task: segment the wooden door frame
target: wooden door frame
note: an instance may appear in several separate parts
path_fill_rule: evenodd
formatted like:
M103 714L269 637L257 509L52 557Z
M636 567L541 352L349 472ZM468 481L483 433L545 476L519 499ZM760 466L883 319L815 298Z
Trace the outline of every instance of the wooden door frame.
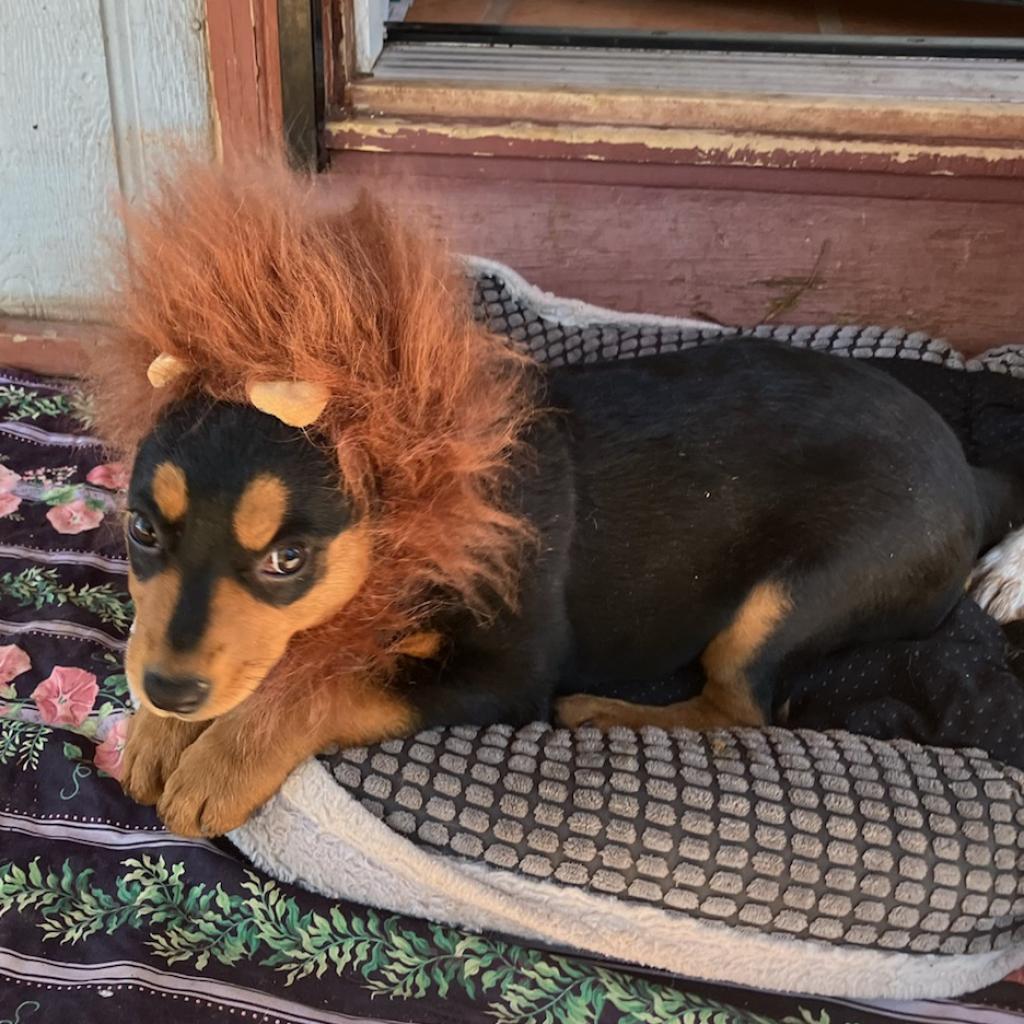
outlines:
M318 0L323 7L327 102L323 132L325 149L340 160L350 153L524 158L553 164L591 162L619 177L630 167L640 183L654 173L683 182L692 173L758 171L812 172L816 189L828 180L822 174L890 179L887 187L903 194L912 178L923 192L950 187L959 194L967 189L983 200L994 194L1024 198L1024 103L981 102L960 97L907 100L903 97L820 95L774 88L767 93L688 90L678 93L576 84L571 89L517 79L507 71L492 81L432 77L428 59L421 79L406 66L398 77L357 73L354 0ZM788 178L798 192L805 175L796 174Z
M919 177L948 176L996 181L1004 189L1024 182L1020 127L1024 108L1002 104L913 103L754 95L631 96L620 90L570 91L524 85L465 89L453 82L385 82L356 73L356 0L206 0L212 88L221 157L227 163L286 148L294 162L323 169L328 151L502 155L557 160L582 158L615 164L735 168L747 166L882 173Z
M283 118L277 0L207 0L206 17L210 72L219 154L224 162L230 164L259 154L277 151L283 143Z
M318 167L322 164L320 143L323 136L324 76L328 71L320 59L319 35L321 18L329 18L331 5L321 0L206 0L206 18L210 72L219 155L227 165L285 151L297 165Z

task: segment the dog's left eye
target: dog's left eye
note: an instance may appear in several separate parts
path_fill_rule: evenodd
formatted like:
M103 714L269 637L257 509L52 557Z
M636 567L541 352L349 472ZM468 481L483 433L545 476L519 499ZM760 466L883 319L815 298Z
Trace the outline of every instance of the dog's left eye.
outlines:
M300 544L288 544L275 549L267 555L260 567L261 572L270 576L288 576L293 575L302 569L307 560L307 550Z
M130 537L135 543L144 548L156 548L159 543L158 535L152 523L145 515L136 512L131 515L128 525L128 532Z

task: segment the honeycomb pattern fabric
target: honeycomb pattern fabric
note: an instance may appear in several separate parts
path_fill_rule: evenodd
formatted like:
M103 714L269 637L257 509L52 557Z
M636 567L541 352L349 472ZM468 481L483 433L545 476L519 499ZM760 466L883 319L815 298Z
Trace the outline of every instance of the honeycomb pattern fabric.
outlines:
M473 309L477 318L496 333L506 336L519 348L540 362L555 366L633 358L686 350L740 335L781 342L847 357L914 360L966 371L987 370L1024 377L1024 355L1015 345L993 350L978 358L966 358L941 339L895 327L837 325L813 326L764 325L746 328L725 326L687 327L673 325L667 318L637 317L632 323L627 313L614 322L568 323L545 315L527 297L518 293L495 274L474 275Z
M457 727L334 754L330 762L335 779L392 829L422 846L540 879L683 912L693 917L797 937L895 951L948 954L988 952L1024 940L1024 898L1020 870L1024 839L1023 774L993 762L980 752L932 749L905 742L884 742L846 734L770 729L668 734L659 729L568 732L537 723L522 729Z
M607 737L589 728L572 733L539 723L522 729L454 727L360 749L334 752L323 759L337 782L388 827L424 849L540 880L744 929L878 951L949 955L993 952L1024 939L1024 774L972 749L956 751L832 732L774 729L708 733L614 730ZM564 303L477 269L473 304L477 318L541 362L559 365L675 352L742 334L851 357L914 360L959 370L1024 376L1024 355L1012 347L967 360L944 342L921 333L875 327L693 327L650 316L634 318Z

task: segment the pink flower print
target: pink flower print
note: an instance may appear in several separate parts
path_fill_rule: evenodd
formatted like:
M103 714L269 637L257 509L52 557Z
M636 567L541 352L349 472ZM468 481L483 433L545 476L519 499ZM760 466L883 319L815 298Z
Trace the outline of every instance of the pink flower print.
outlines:
M94 757L96 767L119 781L122 775L123 767L123 752L127 739L130 716L125 715L112 721L111 725L102 742L98 745Z
M50 725L65 725L80 726L92 710L99 691L96 675L74 667L56 666L49 677L37 686L32 695L43 722Z
M20 475L4 466L0 465L0 494L7 494L11 492L22 479Z
M17 645L5 645L0 647L0 685L6 684L31 668L31 661L27 653Z
M103 488L115 491L122 491L127 490L129 484L130 476L128 469L123 463L115 462L96 466L88 473L86 478L89 483Z
M97 528L103 522L104 516L102 509L94 508L83 499L77 499L69 503L51 508L46 517L55 530L62 534L77 534Z
M20 475L4 466L0 465L0 518L8 516L18 509L21 503L22 499L13 493L15 487L22 479Z

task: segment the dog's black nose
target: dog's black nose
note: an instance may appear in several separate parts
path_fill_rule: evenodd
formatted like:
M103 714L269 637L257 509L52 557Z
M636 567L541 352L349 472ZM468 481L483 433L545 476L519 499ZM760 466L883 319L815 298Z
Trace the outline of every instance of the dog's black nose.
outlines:
M205 700L210 690L210 683L203 678L190 676L168 676L152 671L145 671L143 683L146 696L153 705L161 710L177 714L189 714L195 712Z

